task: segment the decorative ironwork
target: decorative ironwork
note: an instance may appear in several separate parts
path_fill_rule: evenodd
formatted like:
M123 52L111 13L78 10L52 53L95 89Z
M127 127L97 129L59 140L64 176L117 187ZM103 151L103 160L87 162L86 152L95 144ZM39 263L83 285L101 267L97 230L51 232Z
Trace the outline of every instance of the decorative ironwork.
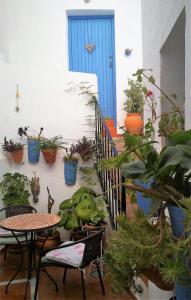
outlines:
M96 105L95 113L96 127L95 139L96 141L96 153L97 157L96 160L96 164L98 176L102 190L107 200L110 219L112 225L116 230L117 226L116 217L119 213L126 212L126 195L124 186L122 184L125 180L121 175L121 173L119 169L106 170L100 166L100 160L114 157L118 155L118 153L113 140L107 127L104 121L104 119L97 104Z
M93 53L94 49L95 51L96 45L94 44L87 44L86 43L85 48L88 52L88 53L92 54L90 53Z

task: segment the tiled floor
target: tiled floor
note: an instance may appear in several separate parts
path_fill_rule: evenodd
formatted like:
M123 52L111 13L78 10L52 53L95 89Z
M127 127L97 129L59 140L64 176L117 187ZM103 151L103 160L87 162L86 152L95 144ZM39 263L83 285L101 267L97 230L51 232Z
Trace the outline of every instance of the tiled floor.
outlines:
M45 274L42 274L39 287L38 300L65 300L63 299L72 300L82 300L82 293L80 277L80 272L77 270L72 270L68 271L67 278L64 286L62 282L63 269L54 268L50 268L49 271L54 278L57 282L59 289L57 294L53 285L50 281ZM15 270L18 262L19 254L14 254L8 253L6 261L3 260L3 256L4 255L0 254L0 300L20 300L24 298L25 290L25 283L24 283L26 272L24 271L19 274L16 279L14 284L11 285L6 295L4 291L5 287L5 282L10 279L11 276ZM106 296L102 295L98 279L90 275L86 277L87 283L86 287L88 300L131 300L136 299L126 294L119 297L114 296L111 291L111 285L105 277L104 278L105 287L106 291ZM27 300L33 299L34 290L35 282L35 273L33 273L33 277L28 292Z

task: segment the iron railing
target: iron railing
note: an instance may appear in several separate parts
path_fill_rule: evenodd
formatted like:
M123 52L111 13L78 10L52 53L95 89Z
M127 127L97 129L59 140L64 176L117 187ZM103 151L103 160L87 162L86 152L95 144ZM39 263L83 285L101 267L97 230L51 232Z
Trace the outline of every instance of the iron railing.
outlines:
M120 213L125 212L126 214L126 200L125 189L122 184L124 182L124 178L121 175L120 169L116 169L108 170L104 169L100 162L104 159L108 159L117 156L118 152L115 145L111 135L106 125L103 117L98 105L96 103L95 112L95 131L96 153L96 167L98 176L102 191L105 196L108 206L108 208L111 224L113 228L117 228L116 216Z

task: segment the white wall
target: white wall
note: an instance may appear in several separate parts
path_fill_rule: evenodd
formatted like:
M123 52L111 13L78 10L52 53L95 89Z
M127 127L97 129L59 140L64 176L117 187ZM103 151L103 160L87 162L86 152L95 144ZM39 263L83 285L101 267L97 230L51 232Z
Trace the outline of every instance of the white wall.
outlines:
M95 75L91 75L80 73L69 72L57 69L49 68L45 69L19 66L4 63L0 63L0 129L0 143L2 143L5 135L9 139L11 138L19 140L17 133L18 127L28 125L32 128L38 131L40 127L44 127L43 136L50 137L60 135L71 143L85 135L90 135L86 132L93 130L86 124L86 117L93 113L86 104L87 102L87 97L78 94L79 90L72 92L68 92L68 82L74 82L73 86L79 85L81 81L88 81L96 87L97 80ZM50 166L45 163L42 154L41 155L39 164L32 165L28 163L27 150L25 145L25 154L22 165L17 165L6 158L4 153L0 150L0 180L6 171L25 173L30 179L36 173L40 178L41 191L39 197L39 202L36 206L39 211L47 211L47 194L46 187L49 186L52 196L56 201L52 211L56 212L61 201L70 197L79 186L79 177L75 186L71 187L66 186L64 182L64 169L63 160L64 150L59 150L55 165ZM15 96L17 83L19 84L20 96L19 103L20 109L17 113L15 109L16 103ZM1 207L3 202L0 202Z
M153 0L142 0L142 13L143 35L143 68L152 68L154 71L154 76L159 84L160 83L161 67L160 55L160 51L165 43L171 32L178 18L185 7L186 17L185 40L185 114L186 128L191 128L191 120L190 116L191 112L191 104L190 106L191 92L190 86L191 78L191 59L190 61L191 53L191 0L181 0L177 1L171 0L166 1L162 0L155 0L153 3Z
M4 0L0 0L0 10L1 14L0 23L0 51L4 54L7 62L21 65L40 66L59 66L66 70L68 69L67 23L67 14L115 14L115 20L116 59L117 102L117 118L120 125L123 125L123 119L124 113L122 110L122 104L124 100L124 95L123 90L126 88L127 80L136 69L142 65L142 53L141 22L141 0L92 0L87 4L82 0ZM126 48L133 48L131 56L126 57L124 53Z

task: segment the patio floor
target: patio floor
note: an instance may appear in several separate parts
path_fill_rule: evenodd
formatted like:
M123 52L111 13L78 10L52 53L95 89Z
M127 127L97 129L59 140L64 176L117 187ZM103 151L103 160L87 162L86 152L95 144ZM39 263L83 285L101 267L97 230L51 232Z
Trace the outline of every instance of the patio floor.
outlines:
M39 286L38 300L65 300L63 299L72 300L82 300L82 293L80 277L80 273L76 270L69 270L67 276L65 286L62 282L63 269L55 268L50 268L50 272L53 276L57 282L59 290L56 294L55 288L46 275L42 273ZM8 253L6 261L4 261L2 253L0 253L0 300L20 300L24 298L25 288L25 282L24 282L26 273L25 271L21 272L17 277L14 283L9 287L8 294L5 294L4 290L6 281L8 281L14 272L16 267L18 263L19 254ZM92 300L135 300L135 298L126 294L122 296L118 297L112 295L110 284L105 277L104 281L106 292L106 296L102 296L98 280L99 279L87 274L86 281L87 300ZM35 278L33 277L28 292L27 300L33 299L35 282ZM33 271L33 275L35 275Z

